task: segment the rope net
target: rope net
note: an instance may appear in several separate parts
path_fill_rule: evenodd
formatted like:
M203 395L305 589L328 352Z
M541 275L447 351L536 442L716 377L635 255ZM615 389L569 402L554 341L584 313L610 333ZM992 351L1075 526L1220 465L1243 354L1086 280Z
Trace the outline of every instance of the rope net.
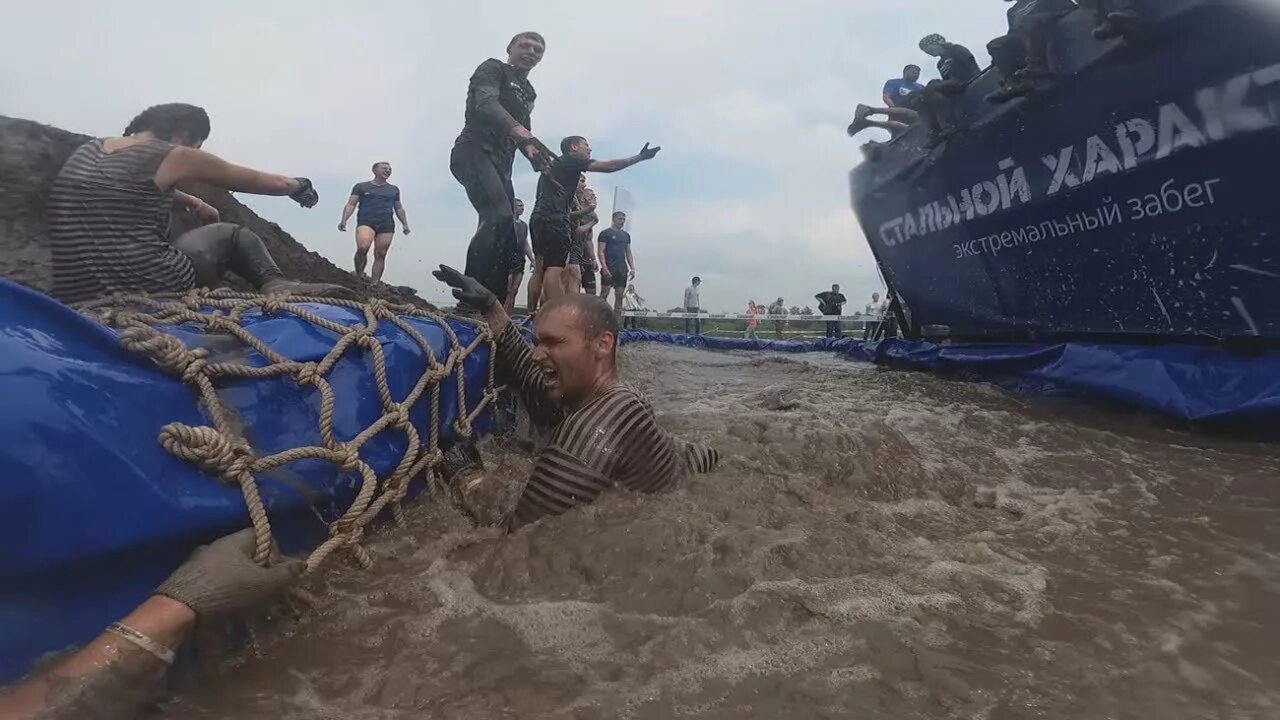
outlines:
M158 441L166 451L241 490L256 537L254 560L266 565L274 548L271 525L254 477L302 459L319 459L332 463L340 473L358 473L361 483L351 506L329 526L329 535L306 559L309 574L335 552L348 548L363 568L373 563L360 543L367 525L389 507L397 522L403 522L403 501L415 476L429 473L441 462L440 415L442 384L452 376L457 386L458 418L453 428L462 440L472 437L472 423L494 399L495 348L493 335L486 324L454 315L447 318L476 328L476 338L464 347L443 314L373 299L364 302L282 295L267 296L224 289L197 289L182 295L154 296L121 294L80 307L85 314L119 331L123 347L146 356L192 388L211 427L169 423L160 429ZM259 456L243 435L237 413L220 398L217 385L239 379L289 378L302 387L317 390L321 400L318 428L321 444ZM348 441L334 436L334 392L327 376L345 354L364 352L370 359L383 415ZM269 316L291 315L339 336L331 350L318 362L296 362L280 354L242 327L241 319L254 310ZM387 379L386 357L375 335L382 323L392 324L415 342L426 359L424 370L404 399L394 400ZM191 348L159 327L192 324L206 334L232 335L268 362L265 366L209 361L206 348ZM387 429L405 434L407 447L395 468L381 479L359 455L364 444ZM488 376L482 399L468 412L463 361L484 344L489 348ZM408 316L437 322L449 342L448 357L438 358L426 338L403 319ZM320 303L348 308L364 315L364 322L344 326L310 311L303 303ZM430 428L425 442L410 420L410 412L421 400L430 403Z

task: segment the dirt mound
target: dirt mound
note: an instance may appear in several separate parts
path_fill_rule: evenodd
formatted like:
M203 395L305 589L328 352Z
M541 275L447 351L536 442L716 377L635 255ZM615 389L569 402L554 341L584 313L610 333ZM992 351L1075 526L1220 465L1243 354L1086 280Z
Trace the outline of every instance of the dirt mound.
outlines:
M44 212L49 186L68 156L90 137L29 121L0 115L0 275L44 292L51 288L51 268ZM191 192L218 209L224 221L241 224L259 234L287 277L304 281L333 283L353 289L362 296L432 308L410 288L375 285L338 267L317 253L309 250L275 223L262 218L225 190L198 186ZM175 218L173 233L185 231L181 218ZM229 277L229 285L244 287L243 282Z

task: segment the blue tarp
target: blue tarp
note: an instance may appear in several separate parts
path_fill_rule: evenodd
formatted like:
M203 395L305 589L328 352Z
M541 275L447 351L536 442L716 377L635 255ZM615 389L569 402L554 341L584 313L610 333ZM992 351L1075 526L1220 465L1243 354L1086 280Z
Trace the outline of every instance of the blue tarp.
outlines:
M192 390L148 361L121 348L116 333L37 293L0 280L0 486L0 504L6 517L0 524L0 684L26 671L39 654L84 642L142 600L196 545L249 523L241 493L165 452L156 441L161 426L173 422L206 426ZM360 480L321 461L301 461L259 478L262 495L284 551L300 552L327 536L327 523L348 507ZM318 392L284 379L235 381L224 388L222 398L241 413L251 442L259 454L318 443ZM381 414L368 355L350 350L328 377L336 393L335 432L340 439L351 439ZM265 316L254 313L244 317L244 326L279 352L298 361L318 360L332 348L336 336L291 315ZM405 397L428 363L415 342L385 322L376 334L385 353L393 399ZM365 445L361 456L382 476L391 470L405 449L404 435L388 430ZM465 361L468 408L480 401L487 372L487 349ZM430 342L439 359L447 357L449 346L441 327L423 319L405 319ZM235 345L179 327L168 330L193 345L209 347L213 361ZM456 382L442 382L442 435L457 418ZM340 325L364 322L362 315L326 304L308 307ZM410 414L422 438L427 438L430 405L425 395ZM452 325L463 345L475 338L470 326ZM250 351L235 360L262 365L263 359Z
M1280 351L1247 356L1212 347L1177 345L1119 345L1091 343L938 345L933 343L896 340L865 342L848 338L801 342L691 336L641 331L623 331L621 342L653 342L715 350L768 350L794 353L824 351L836 352L852 359L991 382L1025 394L1069 394L1118 403L1189 422L1236 422L1267 417L1280 418Z

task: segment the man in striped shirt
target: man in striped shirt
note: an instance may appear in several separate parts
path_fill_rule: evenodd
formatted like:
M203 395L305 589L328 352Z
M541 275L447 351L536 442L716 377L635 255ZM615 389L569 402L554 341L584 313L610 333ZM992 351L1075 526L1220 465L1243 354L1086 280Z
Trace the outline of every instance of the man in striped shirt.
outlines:
M433 275L454 288L454 295L461 303L483 312L497 337L498 361L519 389L534 424L552 428L550 441L537 457L530 477L505 525L510 529L593 502L601 493L616 486L633 491L651 493L670 489L691 473L709 473L720 459L716 450L679 439L659 427L652 406L633 389L620 383L616 374L617 320L611 308L600 298L588 294L567 295L548 302L536 318L533 347L527 344L497 298L476 280L444 265Z

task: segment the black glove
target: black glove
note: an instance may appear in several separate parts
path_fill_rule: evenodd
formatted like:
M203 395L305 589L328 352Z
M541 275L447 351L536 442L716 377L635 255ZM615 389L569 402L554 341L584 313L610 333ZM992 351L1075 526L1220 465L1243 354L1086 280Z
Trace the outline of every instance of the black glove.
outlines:
M448 266L441 264L439 270L433 271L433 275L440 281L445 283L453 288L453 295L460 303L485 313L497 302L496 296L478 281Z
M298 177L293 179L299 183L299 189L288 196L304 208L309 208L313 207L318 203L319 197L310 180L302 177Z
M532 145L539 152L534 157L528 158L534 171L541 173L546 172L559 157L535 136L521 142L520 146L523 148Z
M639 153L640 160L649 160L655 157L660 152L661 147L650 148L649 143L646 143Z

